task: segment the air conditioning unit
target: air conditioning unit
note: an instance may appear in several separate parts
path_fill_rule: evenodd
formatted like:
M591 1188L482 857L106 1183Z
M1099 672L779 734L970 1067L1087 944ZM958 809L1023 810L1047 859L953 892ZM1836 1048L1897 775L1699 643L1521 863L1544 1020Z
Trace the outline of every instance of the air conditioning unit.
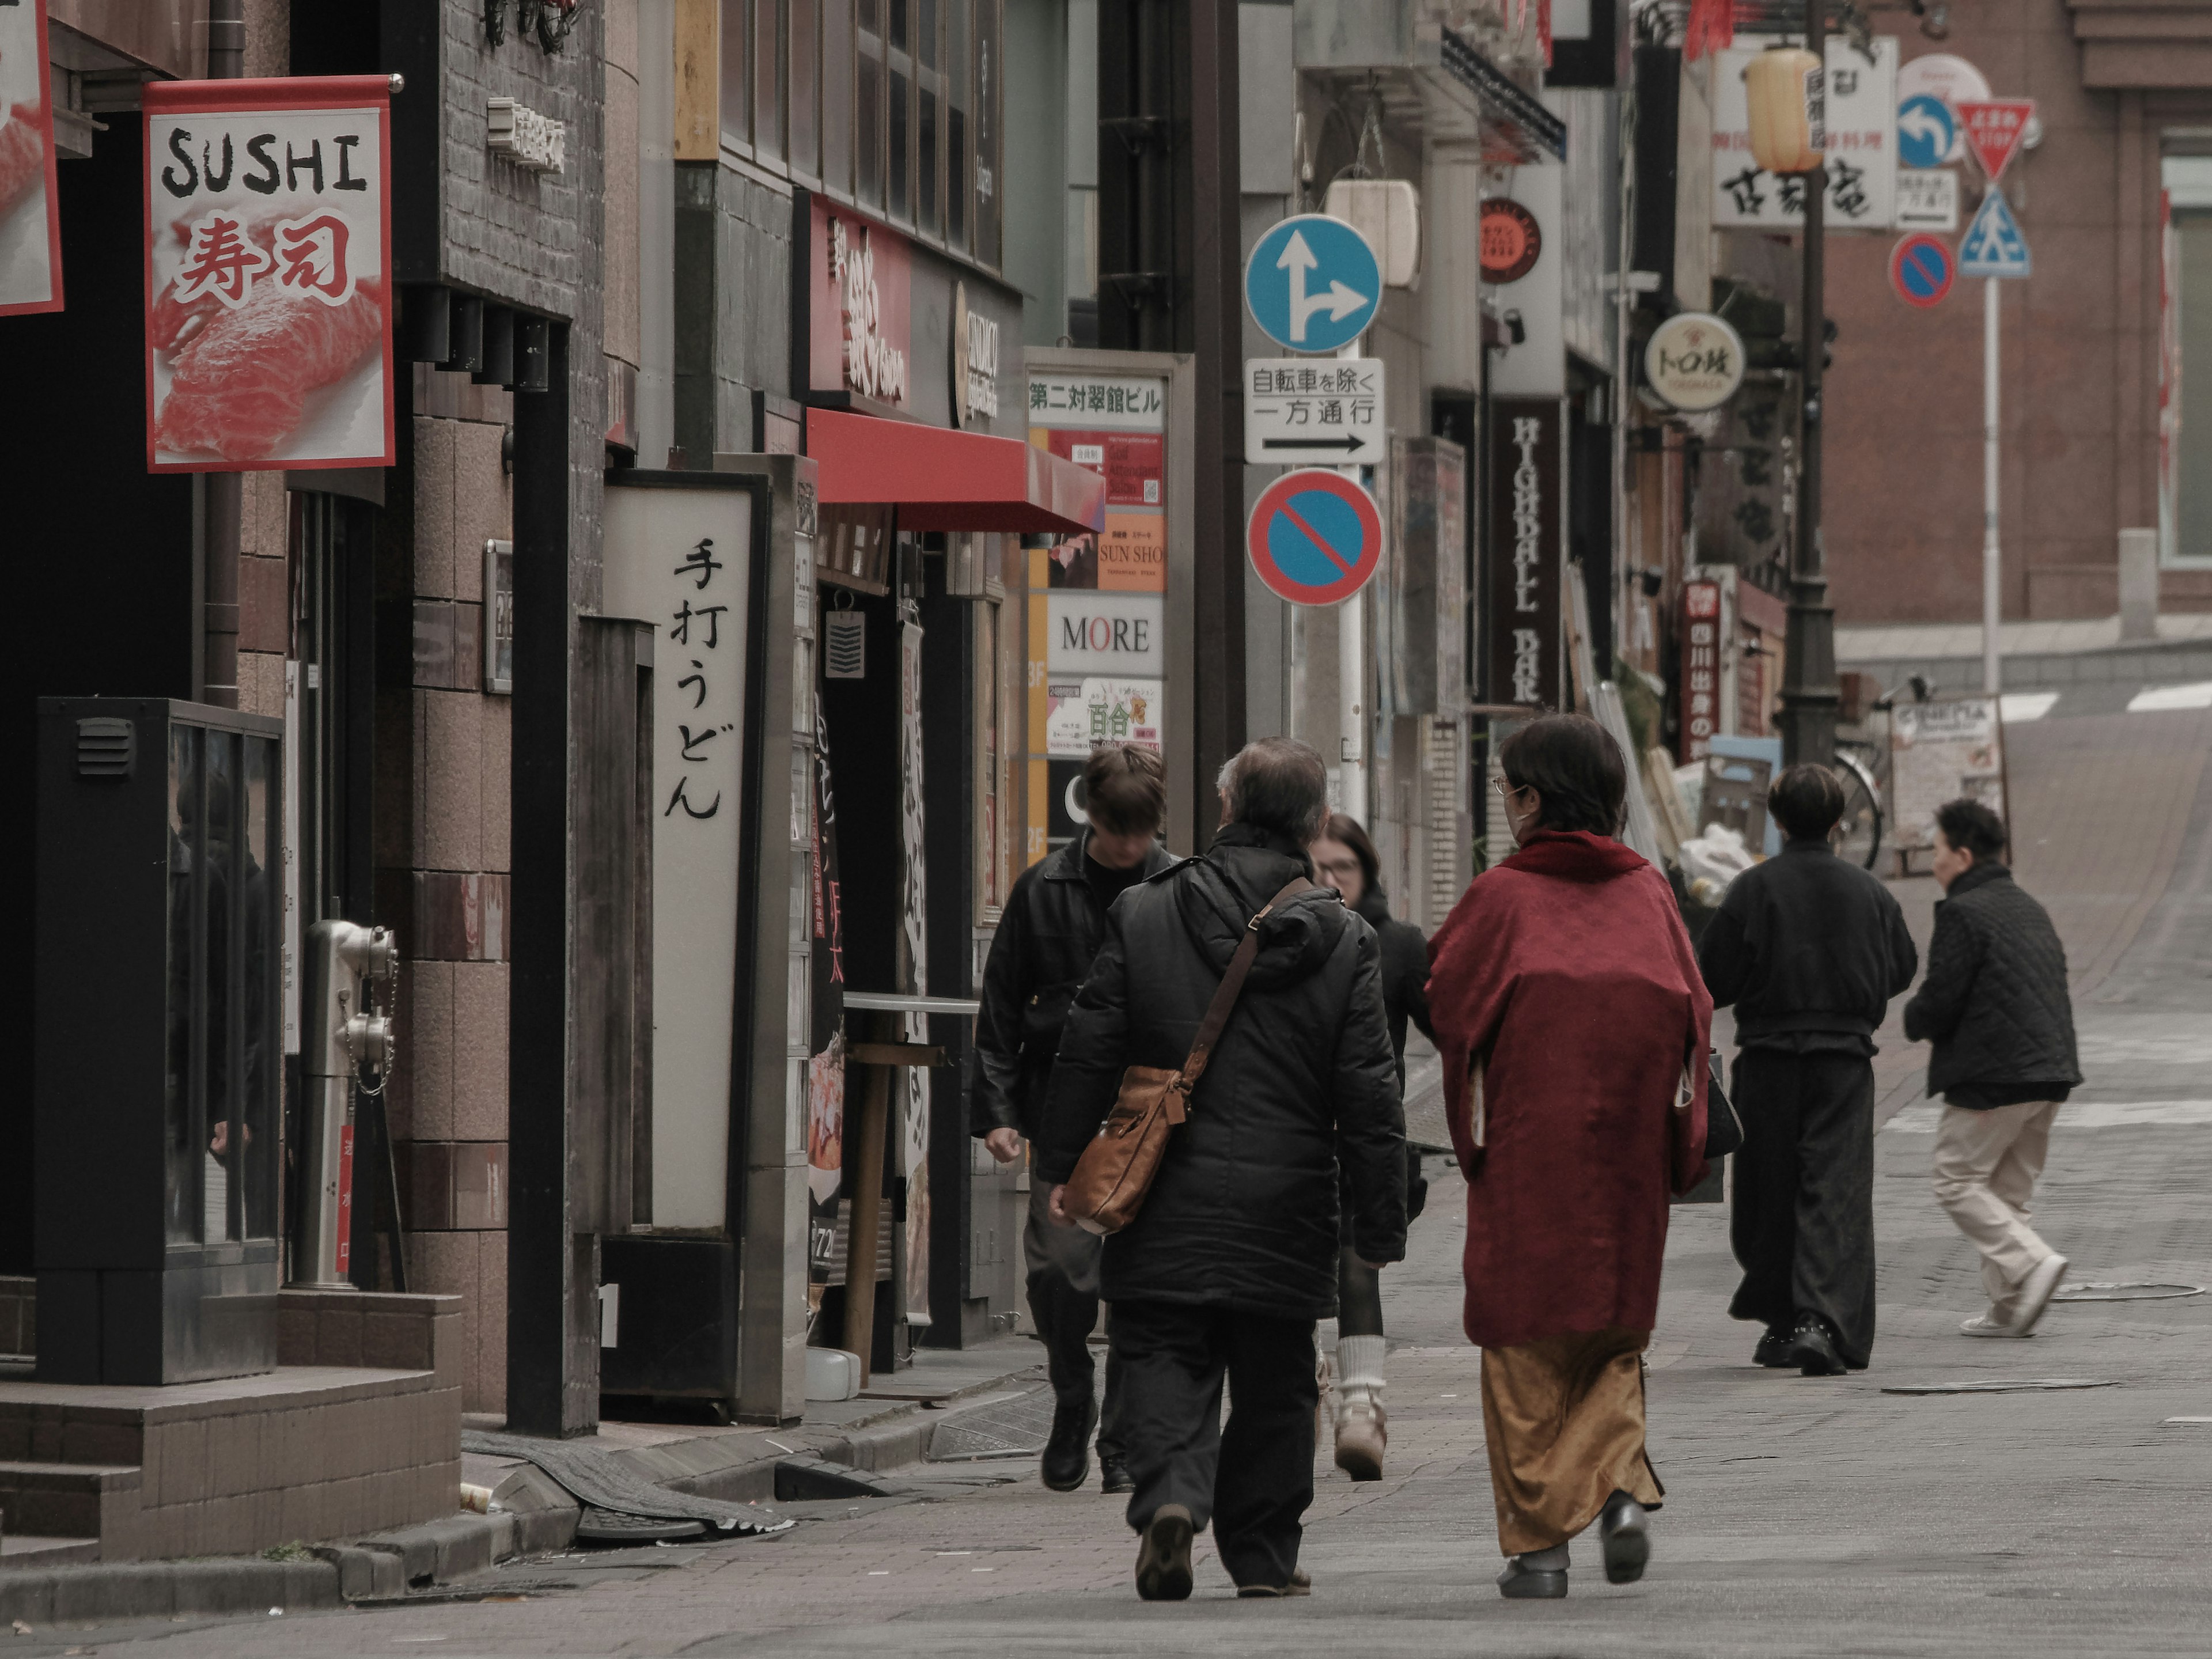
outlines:
M1355 226L1376 253L1387 287L1408 288L1416 284L1420 265L1419 207L1417 190L1410 181L1392 179L1340 179L1328 185L1323 211Z

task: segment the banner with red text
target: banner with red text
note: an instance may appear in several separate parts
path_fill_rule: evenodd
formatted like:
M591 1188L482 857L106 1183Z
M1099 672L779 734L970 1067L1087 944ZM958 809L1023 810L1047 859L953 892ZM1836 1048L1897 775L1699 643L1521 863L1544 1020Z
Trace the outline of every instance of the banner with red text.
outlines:
M0 315L59 311L64 302L46 0L28 0L27 3L0 4Z
M149 83L145 88L148 458L150 471L191 471L391 465L394 459L388 82L383 76Z

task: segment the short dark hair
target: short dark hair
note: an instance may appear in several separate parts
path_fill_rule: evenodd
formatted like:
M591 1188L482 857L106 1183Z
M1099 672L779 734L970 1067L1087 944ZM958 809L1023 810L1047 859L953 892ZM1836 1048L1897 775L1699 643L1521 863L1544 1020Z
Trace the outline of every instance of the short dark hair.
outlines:
M1318 750L1294 738L1274 737L1251 741L1222 767L1217 782L1232 822L1242 822L1285 835L1304 846L1318 838L1328 813L1327 769Z
M1509 784L1516 788L1534 787L1540 796L1538 828L1618 836L1622 823L1626 787L1626 764L1618 744L1601 724L1585 716L1563 714L1540 716L1510 736L1499 749L1498 761Z
M1785 834L1792 839L1810 840L1825 837L1840 818L1845 805L1845 795L1840 781L1826 766L1802 763L1784 769L1773 781L1767 796L1770 811Z
M1158 751L1127 743L1104 744L1093 750L1083 769L1085 809L1094 825L1111 835L1139 835L1157 833L1165 815L1164 766Z
M1361 866L1366 887L1379 895L1382 891L1379 877L1379 855L1369 835L1357 820L1343 813L1332 813L1322 830L1322 837L1339 842L1351 849Z
M1936 810L1936 821L1947 842L1954 849L1972 852L1978 861L2002 857L2009 840L2002 822L1989 806L1973 799L1962 797L1946 803Z

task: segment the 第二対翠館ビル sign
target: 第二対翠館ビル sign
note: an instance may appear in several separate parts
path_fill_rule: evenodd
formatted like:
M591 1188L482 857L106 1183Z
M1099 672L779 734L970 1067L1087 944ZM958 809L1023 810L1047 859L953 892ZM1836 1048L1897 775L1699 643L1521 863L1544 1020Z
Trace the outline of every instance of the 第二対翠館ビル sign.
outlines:
M1261 236L1247 261L1244 289L1247 304L1256 324L1273 340L1291 350L1312 354L1332 352L1357 340L1373 319L1382 288L1381 265L1365 238L1351 224L1325 215L1305 213L1279 222Z
M1303 470L1285 474L1262 491L1248 520L1247 550L1256 574L1273 593L1291 603L1310 605L1333 605L1361 590L1377 568L1383 538L1380 515L1372 496L1356 482L1332 471Z

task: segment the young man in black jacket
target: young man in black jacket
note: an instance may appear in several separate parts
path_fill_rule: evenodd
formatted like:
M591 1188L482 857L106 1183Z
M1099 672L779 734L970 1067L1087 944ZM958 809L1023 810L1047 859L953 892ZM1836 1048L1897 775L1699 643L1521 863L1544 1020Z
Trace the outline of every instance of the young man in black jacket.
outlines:
M1935 1188L1939 1202L1980 1251L1990 1311L1965 1321L1961 1333L1974 1337L2025 1337L2033 1333L2069 1264L2027 1225L2028 1201L2045 1161L2050 1132L2060 1104L2081 1081L2063 950L2046 910L2017 885L2003 861L2007 835L1997 815L1978 801L1962 798L1939 808L1933 866L1948 896L1937 905L1926 980L1904 1012L1908 1038L1933 1040L1926 1089L1947 1101L1936 1145Z
M1373 1267L1402 1258L1406 1232L1403 1126L1374 930L1327 889L1310 888L1274 902L1292 878L1313 878L1309 850L1327 820L1327 776L1320 755L1304 744L1278 737L1249 744L1221 772L1224 820L1209 852L1132 890L1109 915L1107 940L1070 1014L1038 1142L1038 1178L1066 1183L1114 1105L1125 1067L1180 1068L1241 940L1255 937L1257 955L1137 1216L1105 1241L1101 1284L1113 1307L1110 1351L1122 1368L1120 1427L1136 1485L1127 1518L1142 1537L1135 1583L1145 1600L1181 1600L1191 1592L1191 1538L1212 1522L1219 1559L1245 1597L1307 1595L1298 1562L1303 1514L1312 1500L1316 1407L1316 1321L1337 1310L1339 1169L1350 1188L1356 1254ZM1225 1426L1220 1411L1224 1376L1232 1400Z
M1826 767L1800 764L1783 771L1770 790L1769 809L1788 838L1781 854L1735 878L1699 945L1700 967L1716 1006L1736 1006L1735 1095L1746 1133L1734 1180L1731 1244L1745 1275L1730 1306L1731 1316L1766 1325L1753 1356L1759 1364L1830 1376L1869 1364L1875 1323L1873 1170L1874 1041L1890 998L1909 988L1918 960L1897 902L1875 877L1835 855L1827 839L1845 804L1842 787Z
M1067 1012L1102 945L1109 908L1123 891L1176 862L1157 839L1164 812L1164 769L1156 750L1111 744L1095 750L1085 769L1089 830L1023 873L1012 886L988 957L976 1030L976 1065L970 1103L970 1131L1002 1164L1021 1158L1024 1138L1034 1140ZM1090 1433L1096 1424L1103 1492L1131 1490L1117 1431L1117 1369L1109 1360L1102 1418L1088 1340L1098 1316L1100 1238L1047 1214L1048 1187L1033 1174L1024 1242L1030 1313L1046 1348L1056 1404L1054 1428L1041 1462L1041 1479L1053 1491L1075 1491L1088 1478Z

